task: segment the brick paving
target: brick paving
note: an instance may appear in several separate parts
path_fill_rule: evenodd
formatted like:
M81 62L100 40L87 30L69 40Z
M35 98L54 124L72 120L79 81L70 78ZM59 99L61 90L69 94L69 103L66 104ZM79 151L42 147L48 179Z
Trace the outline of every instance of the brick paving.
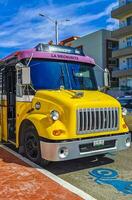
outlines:
M38 171L14 156L12 154L1 148L0 149L0 200L82 200L82 198L71 192L66 189L60 185Z

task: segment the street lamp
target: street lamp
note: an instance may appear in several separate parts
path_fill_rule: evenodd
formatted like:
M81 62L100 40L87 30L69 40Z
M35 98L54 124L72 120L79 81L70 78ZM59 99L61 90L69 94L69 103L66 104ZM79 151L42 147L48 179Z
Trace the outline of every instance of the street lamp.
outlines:
M59 38L58 33L58 26L59 22L66 22L71 21L69 19L61 20L54 20L48 16L44 14L39 13L39 16L44 17L51 21L53 24L54 22L55 28L55 36L56 46L58 43L58 36Z

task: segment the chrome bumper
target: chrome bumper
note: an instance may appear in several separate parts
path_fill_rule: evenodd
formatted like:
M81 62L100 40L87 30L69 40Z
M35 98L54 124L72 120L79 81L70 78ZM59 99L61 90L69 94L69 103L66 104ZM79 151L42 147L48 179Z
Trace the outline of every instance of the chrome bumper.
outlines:
M127 138L129 140L131 137L129 133L126 134L113 136L112 136L96 138L81 140L77 140L69 142L47 143L49 142L40 141L41 154L42 158L51 161L61 161L75 159L80 158L97 155L102 154L113 153L120 150L127 149L130 145L129 146L126 142ZM113 141L111 140L115 140L115 145L109 148L96 149L89 151L85 151L81 152L80 149L80 145L84 145L84 147L86 143L87 145L92 144L96 141L105 141L103 142L109 141ZM67 156L63 156L63 151L60 150L63 149L63 148L68 151L65 152Z

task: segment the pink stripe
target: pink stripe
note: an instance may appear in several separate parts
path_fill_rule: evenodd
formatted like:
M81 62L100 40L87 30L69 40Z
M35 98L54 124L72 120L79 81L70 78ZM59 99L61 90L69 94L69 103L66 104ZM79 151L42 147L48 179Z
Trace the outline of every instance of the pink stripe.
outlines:
M61 60L70 61L74 61L86 63L95 64L95 63L94 59L89 57L90 56L80 56L71 54L55 53L51 52L53 53L45 52L37 51L34 49L29 49L31 50L20 51L18 55L18 58L19 60L32 57L35 58L46 59ZM14 53L10 55L3 59L4 60L8 59L14 56L17 53Z

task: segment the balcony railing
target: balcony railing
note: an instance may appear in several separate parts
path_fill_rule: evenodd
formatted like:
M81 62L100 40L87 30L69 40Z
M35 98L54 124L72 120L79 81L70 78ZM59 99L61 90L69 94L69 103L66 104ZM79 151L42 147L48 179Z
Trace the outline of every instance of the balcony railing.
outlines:
M130 25L125 27L119 28L114 28L112 32L112 37L118 39L128 36L130 36L132 33L132 25Z
M128 26L127 22L120 22L119 24L119 28L122 28Z
M121 3L118 5L112 8L112 10L115 10L119 8L124 6L125 5L130 4L128 3L132 3L132 0L126 0L125 2Z
M119 71L120 70L119 67L115 67L111 70L114 71Z
M118 91L122 91L127 92L125 91L132 92L132 86L126 86L128 85L124 86L123 85L119 87L116 87L112 88L112 90L117 92ZM131 94L132 96L132 93Z
M122 71L132 69L132 65L129 65L121 69L118 67L114 67L112 71Z
M112 51L116 51L119 50L119 47L116 47L112 48Z
M122 29L126 27L128 27L128 28L132 26L132 21L131 23L131 24L130 24L126 22L126 23L119 24L119 27L117 27L117 26L112 29L112 31L114 31Z
M121 47L116 47L112 48L112 51L115 51L123 49L130 47L132 47L132 42L130 43L128 43Z
M128 68L126 67L128 66L124 67L124 69L116 69L112 71L112 77L115 78L122 78L129 77L130 76L131 78L132 74L132 65L131 68L126 69Z
M127 26L131 26L132 24L132 20L129 22L125 21L127 22L120 22L119 24L119 28L122 28Z

